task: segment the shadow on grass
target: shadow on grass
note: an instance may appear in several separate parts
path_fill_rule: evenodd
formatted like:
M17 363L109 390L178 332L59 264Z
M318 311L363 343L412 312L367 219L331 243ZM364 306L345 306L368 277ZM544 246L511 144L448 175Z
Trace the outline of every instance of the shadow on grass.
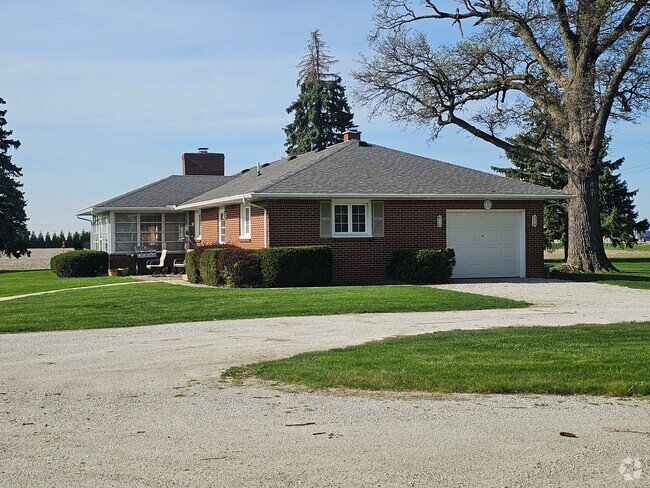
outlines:
M555 269L551 269L551 277L561 279L582 282L594 282L619 285L625 285L629 284L635 288L650 289L650 258L640 257L634 258L614 258L610 260L619 271L611 273L582 273L560 272ZM547 260L546 263L556 267L562 266L562 260Z

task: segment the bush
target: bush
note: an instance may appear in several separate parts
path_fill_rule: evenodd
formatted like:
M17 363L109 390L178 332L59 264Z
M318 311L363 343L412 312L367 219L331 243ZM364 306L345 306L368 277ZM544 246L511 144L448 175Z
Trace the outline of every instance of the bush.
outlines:
M53 256L50 262L50 267L55 274L60 277L92 277L107 274L108 262L108 253L101 251L83 250L66 252Z
M259 254L241 249L242 248L231 247L224 250L218 254L218 270L226 285L230 287L256 287L260 286L262 282L260 264L261 259Z
M440 283L448 281L451 277L456 262L454 249L433 250L435 249L424 249L420 250L399 250L394 253L388 268L388 275L403 282L418 284Z
M286 247L268 248L257 251L261 258L261 268L262 286L267 287L290 287L313 286L326 286L331 285L333 265L332 250L326 246L305 246L303 247Z
M207 285L214 286L220 286L224 284L224 279L219 270L218 263L219 255L227 249L227 247L220 246L216 247L204 248L200 254L199 263L198 263L201 282Z
M200 283L200 275L198 259L194 250L187 250L185 257L185 271L187 276L187 280L191 283Z

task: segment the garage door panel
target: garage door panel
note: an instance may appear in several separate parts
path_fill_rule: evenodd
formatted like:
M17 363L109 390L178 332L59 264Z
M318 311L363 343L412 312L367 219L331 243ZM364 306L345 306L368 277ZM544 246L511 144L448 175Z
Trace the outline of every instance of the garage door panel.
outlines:
M485 215L482 219L478 219L477 225L482 225L482 227L495 227L499 225L499 217L497 214L491 213L493 214Z
M495 247L490 247L492 248L484 248L484 254L483 252L484 257L489 258L497 258L500 256L500 252L499 248Z
M520 222L520 215L517 213L500 213L498 216L498 224L496 225L503 226L509 226L513 228L519 228Z
M521 230L522 220L520 211L505 212L483 211L453 212L447 213L447 247L455 249L456 255L456 265L452 277L459 278L519 277L521 273Z
M509 260L512 259L519 258L520 256L520 251L518 247L514 247L508 246L510 247L504 247L500 249L500 256Z

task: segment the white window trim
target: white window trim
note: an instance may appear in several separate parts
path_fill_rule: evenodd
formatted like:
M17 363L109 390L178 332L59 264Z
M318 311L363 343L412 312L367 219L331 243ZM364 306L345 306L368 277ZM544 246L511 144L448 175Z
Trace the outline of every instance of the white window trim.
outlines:
M250 239L251 237L252 214L251 210L251 206L246 204L240 204L240 239ZM246 212L248 212L248 228L246 232Z
M372 208L370 200L332 200L331 209L331 222L332 238L367 238L372 237ZM335 205L347 205L349 219L348 223L349 229L352 229L352 205L364 205L366 210L365 215L365 220L366 228L364 232L352 232L351 230L347 232L336 232L335 227L335 223L336 219L335 214Z
M194 215L195 222L194 223L194 239L199 240L201 240L201 209L197 209L199 210L195 210Z
M219 207L218 212L218 240L219 244L226 244L226 233L225 229L226 223L226 211L225 207ZM223 234L223 239L221 238Z

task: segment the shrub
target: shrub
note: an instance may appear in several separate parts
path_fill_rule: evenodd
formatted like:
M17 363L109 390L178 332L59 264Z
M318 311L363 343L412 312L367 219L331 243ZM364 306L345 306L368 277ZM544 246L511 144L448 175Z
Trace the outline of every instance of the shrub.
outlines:
M77 251L71 251L59 254L52 257L50 263L50 267L55 274L60 277L91 277L106 274L108 266L108 254L102 251L82 250Z
M241 249L241 248L232 247L225 249L219 253L217 259L219 272L226 285L230 287L257 287L261 285L261 279L260 258L259 254Z
M215 247L204 248L200 254L199 263L198 263L201 282L207 285L214 286L220 286L224 284L224 280L219 270L218 263L219 255L227 249L227 247L219 246Z
M191 283L200 283L200 275L198 259L194 250L187 250L185 257L185 271L187 276L187 280Z
M454 266L456 262L455 257L455 253L453 249L436 250L432 249L424 249L420 250L399 250L394 253L388 268L388 275L403 282L418 284L439 283L447 281L451 278Z
M261 267L262 285L266 287L326 286L331 285L333 265L332 250L327 246L305 246L303 247L280 247L264 249L257 251L261 258Z

